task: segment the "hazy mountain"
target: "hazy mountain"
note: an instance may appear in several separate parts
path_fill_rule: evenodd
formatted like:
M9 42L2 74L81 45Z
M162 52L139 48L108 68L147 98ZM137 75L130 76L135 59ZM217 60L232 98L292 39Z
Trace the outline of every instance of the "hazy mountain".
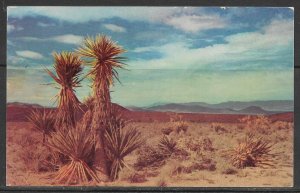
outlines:
M256 101L246 102L232 101L216 104L210 104L202 102L180 103L175 103L165 104L142 108L145 110L167 112L165 111L176 112L202 113L228 114L269 114L281 112L293 112L294 108L294 102L289 100L274 100L270 101Z
M188 106L191 106L198 105L211 108L227 108L235 110L240 110L253 106L259 107L267 111L278 111L282 112L289 111L294 111L294 101L290 100L271 100L267 101L255 101L245 102L235 101L231 101L215 104L210 104L201 102L181 103Z

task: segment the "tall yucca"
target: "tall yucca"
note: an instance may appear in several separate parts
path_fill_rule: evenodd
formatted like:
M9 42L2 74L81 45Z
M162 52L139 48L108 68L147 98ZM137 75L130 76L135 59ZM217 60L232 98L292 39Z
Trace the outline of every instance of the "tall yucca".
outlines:
M79 77L81 74L83 69L82 66L82 62L78 56L71 52L64 52L60 53L53 53L55 74L46 68L46 70L48 73L55 81L58 85L60 90L56 96L58 101L58 110L56 122L56 126L59 128L64 128L65 130L69 128L75 127L75 122L76 122L75 118L76 112L80 107L80 102L76 96L74 88L80 87L80 81Z
M126 51L114 42L108 37L103 35L98 35L94 38L88 36L83 43L85 44L76 51L82 56L91 59L85 62L92 67L89 73L93 81L92 85L94 101L93 113L92 122L91 126L93 131L99 136L100 141L97 145L96 154L96 160L98 160L98 165L104 172L106 176L108 173L108 167L107 158L105 157L103 139L104 131L108 128L111 111L110 86L113 85L114 79L118 79L118 72L115 70L118 68L123 68L124 64L123 62L125 58L119 56Z
M99 182L99 179L94 171L92 167L93 163L95 143L94 135L92 135L90 131L83 127L78 123L76 127L65 132L63 132L60 130L51 134L51 138L49 139L48 146L54 150L68 157L70 160L67 164L60 168L56 177L55 176L55 180L61 183L65 183L65 184L86 182L92 180Z
M55 131L54 127L55 119L54 113L50 111L51 112L46 112L45 108L42 112L36 109L34 110L32 110L27 118L28 120L31 124L33 129L34 129L41 132L43 135L43 144L46 140L46 137L50 135L50 133Z

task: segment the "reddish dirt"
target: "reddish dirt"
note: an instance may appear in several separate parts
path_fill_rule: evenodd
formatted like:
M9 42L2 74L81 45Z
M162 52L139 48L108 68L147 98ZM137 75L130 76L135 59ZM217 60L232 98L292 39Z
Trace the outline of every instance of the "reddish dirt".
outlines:
M231 123L235 123L239 122L239 119L247 115L233 114L213 114L191 113L177 113L181 115L183 120L194 122L214 122ZM172 113L165 112L143 111L131 111L118 105L116 106L123 112L124 118L137 122L154 122L152 121L165 122L170 121L170 117ZM26 115L33 109L44 110L44 108L36 108L29 105L7 105L7 122L21 122L26 121ZM272 121L282 121L293 122L294 118L294 112L288 112L286 113L281 113L277 114L267 115ZM47 112L56 109L50 108L45 108Z

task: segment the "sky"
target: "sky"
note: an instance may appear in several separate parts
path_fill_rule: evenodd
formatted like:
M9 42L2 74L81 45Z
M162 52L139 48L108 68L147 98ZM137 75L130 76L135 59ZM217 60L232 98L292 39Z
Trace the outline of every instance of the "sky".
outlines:
M54 86L48 84L54 82L43 69L44 66L53 70L52 52L73 51L80 46L86 36L94 36L98 34L104 34L109 36L127 51L123 56L127 57L126 64L126 70L119 70L121 84L117 82L111 88L112 102L118 103L124 106L137 106L141 107L164 103L207 102L212 104L229 101L278 100L293 100L294 81L294 12L292 8L208 7L50 7L19 7L8 7L7 34L7 101L33 103L49 106L55 105L55 95L59 92ZM75 90L78 97L81 101L91 92L90 81L87 79L82 82L82 87ZM88 72L89 67L84 67L84 73Z

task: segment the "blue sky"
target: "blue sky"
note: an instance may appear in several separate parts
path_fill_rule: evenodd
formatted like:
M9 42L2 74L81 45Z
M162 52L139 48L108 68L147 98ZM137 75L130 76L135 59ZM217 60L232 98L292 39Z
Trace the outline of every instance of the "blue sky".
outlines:
M74 50L80 45L85 36L93 36L100 33L110 36L127 50L127 71L120 71L120 77L122 84L116 83L112 89L112 100L123 105L147 106L155 103L184 102L200 102L217 103L227 101L276 100L288 99L293 100L294 31L294 11L289 8L187 7L8 7L7 31L8 97L9 102L15 101L53 105L54 100L50 100L58 91L53 87L43 85L52 81L42 69L43 65L51 68L53 60L51 55L53 51ZM82 88L77 90L78 97L82 100L90 91L88 80L84 80Z

